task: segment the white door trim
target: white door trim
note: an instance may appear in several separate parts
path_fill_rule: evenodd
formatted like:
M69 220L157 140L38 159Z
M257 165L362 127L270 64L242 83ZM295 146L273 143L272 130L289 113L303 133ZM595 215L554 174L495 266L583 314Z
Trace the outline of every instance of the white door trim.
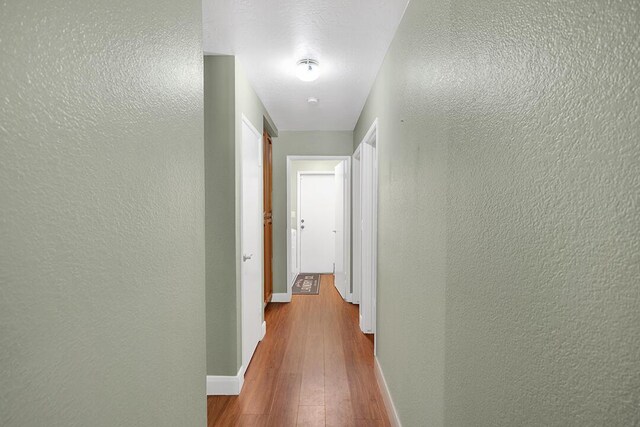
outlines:
M378 238L378 226L377 222L378 212L378 129L378 119L376 118L364 138L370 137L366 142L374 147L373 170L373 197L372 206L373 210L372 227L372 261L371 265L372 269L373 299L372 324L374 335L374 351L378 349L375 345L375 334L377 330L376 326L377 312L377 260Z
M291 221L291 190L290 186L291 172L291 162L301 160L346 160L350 172L351 168L351 156L325 156L303 155L288 155L286 163L286 192L287 202L286 221L287 273L287 293L278 298L281 302L289 302L291 299L293 282L295 281L295 275L292 269L291 260L292 251L291 246L291 231L292 226ZM349 220L345 226L345 238L348 240L346 245L349 249L348 254L345 254L347 259L345 263L347 270L347 289L350 289L351 261L350 257L351 249L351 195L350 191L351 185L351 177L349 172L347 185L348 187L348 202L345 208ZM299 233L297 233L296 239L299 239ZM300 244L297 244L298 249Z
M361 294L361 247L361 221L358 220L361 218L360 193L361 189L360 178L360 156L361 146L359 145L354 152L353 156L351 175L352 180L351 185L352 209L351 215L352 217L352 244L351 248L352 258L352 272L351 276L352 284L352 303L356 304L360 304Z

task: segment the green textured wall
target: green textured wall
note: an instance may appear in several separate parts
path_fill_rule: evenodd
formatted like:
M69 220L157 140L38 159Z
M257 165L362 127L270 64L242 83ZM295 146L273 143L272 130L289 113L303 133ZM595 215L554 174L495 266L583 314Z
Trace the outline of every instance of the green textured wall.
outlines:
M231 56L204 56L205 163L206 237L206 265L207 375L233 375L237 372L236 359L236 350L239 340L237 333L236 301L235 240L235 181L236 177L235 150L235 59Z
M249 83L237 58L230 56L205 56L204 96L205 100L205 158L207 210L206 214L207 300L207 375L236 375L241 365L241 345L240 256L240 159L242 136L242 115L244 114L259 132L263 132L263 125L266 120L277 135L277 130L261 101Z
M467 0L411 2L385 60L354 133L354 143L359 142L375 117L380 119L380 171L378 355L403 425L494 426L533 425L581 426L586 425L626 426L640 424L640 246L640 143L640 25L640 3L633 1L532 2L523 0L477 2Z
M349 131L279 131L279 137L273 139L273 279L273 293L287 293L286 252L287 227L286 178L286 156L291 155L344 155L348 156L352 154L353 133Z
M403 426L442 426L444 422L446 239L447 144L448 140L446 86L435 85L430 81L445 78L435 72L449 71L440 69L449 53L448 32L448 6L447 2L414 2L410 3L385 59L354 131L354 149L360 143L377 117L379 121L377 146L379 163L377 316L376 325L377 355Z
M0 426L202 426L206 423L205 371L203 107L201 25L201 2L190 0L183 2L136 0L103 2L70 0L45 2L13 1L0 5L0 201Z

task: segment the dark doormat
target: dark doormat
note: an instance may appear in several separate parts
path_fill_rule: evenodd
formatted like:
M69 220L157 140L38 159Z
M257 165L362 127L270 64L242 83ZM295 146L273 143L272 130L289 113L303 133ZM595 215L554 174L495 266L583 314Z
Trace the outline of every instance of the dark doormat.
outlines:
M319 293L320 274L306 273L300 273L296 278L292 290L292 295L318 295Z

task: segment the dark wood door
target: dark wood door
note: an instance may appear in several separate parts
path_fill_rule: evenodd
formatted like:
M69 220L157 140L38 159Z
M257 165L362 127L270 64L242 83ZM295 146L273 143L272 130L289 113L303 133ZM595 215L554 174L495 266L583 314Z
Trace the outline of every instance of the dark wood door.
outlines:
M264 214L263 218L264 230L264 299L265 304L271 301L273 290L273 281L272 258L273 253L272 234L272 142L271 138L265 130L263 137L263 180L264 184L263 188Z

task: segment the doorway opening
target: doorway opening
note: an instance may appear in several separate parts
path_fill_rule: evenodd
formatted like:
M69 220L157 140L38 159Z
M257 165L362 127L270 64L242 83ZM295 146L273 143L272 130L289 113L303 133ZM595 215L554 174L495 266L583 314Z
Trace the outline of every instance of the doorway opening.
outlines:
M351 156L287 156L287 228L286 232L287 254L287 299L291 300L292 288L298 273L327 273L335 275L334 285L344 300L350 300L351 215L350 211L351 203Z

